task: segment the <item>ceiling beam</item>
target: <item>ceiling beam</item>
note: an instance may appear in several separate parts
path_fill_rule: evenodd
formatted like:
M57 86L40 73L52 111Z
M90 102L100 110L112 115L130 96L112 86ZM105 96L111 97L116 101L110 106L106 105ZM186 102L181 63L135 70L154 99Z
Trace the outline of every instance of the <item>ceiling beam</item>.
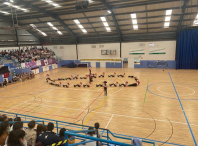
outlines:
M120 41L122 41L122 35L118 24L114 13L113 10L106 1L107 0L100 0L101 3L110 11L111 11L111 15L113 19L113 21L115 25L120 38Z
M52 13L47 11L44 9L42 9L36 6L33 6L31 3L23 1L24 0L17 0L19 1L25 6L28 8L30 8L34 10L36 10L40 13L42 13L49 17L51 17L60 23L69 34L76 39L77 39L77 37L72 31L64 22L58 15Z
M182 12L180 13L182 13L180 17L179 22L177 29L177 33L180 31L182 22L183 22L184 14L185 14L186 6L188 5L189 1L190 0L184 0L184 3L182 8Z

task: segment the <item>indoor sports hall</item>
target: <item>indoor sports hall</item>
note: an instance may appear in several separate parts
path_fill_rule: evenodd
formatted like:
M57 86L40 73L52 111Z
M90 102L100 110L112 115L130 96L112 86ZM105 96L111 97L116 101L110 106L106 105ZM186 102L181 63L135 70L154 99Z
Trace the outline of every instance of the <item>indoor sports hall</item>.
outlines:
M100 146L104 145L113 146L197 146L198 138L198 50L198 0L192 0L62 0L5 0L0 3L0 145L14 146L13 143L22 146L42 146L73 146L77 145ZM16 128L22 122L22 127ZM42 131L38 132L40 124ZM19 139L12 138L13 134ZM29 139L30 130L32 134ZM24 136L19 137L20 133Z

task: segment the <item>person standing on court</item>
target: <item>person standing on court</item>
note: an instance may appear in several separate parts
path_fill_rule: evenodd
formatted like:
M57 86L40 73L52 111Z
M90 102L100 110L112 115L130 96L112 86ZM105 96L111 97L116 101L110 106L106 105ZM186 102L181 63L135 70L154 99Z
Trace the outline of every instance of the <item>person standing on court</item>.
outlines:
M103 85L104 89L104 96L107 96L107 84L106 83L108 82L104 81Z
M90 64L89 73L91 76L91 70L92 66Z

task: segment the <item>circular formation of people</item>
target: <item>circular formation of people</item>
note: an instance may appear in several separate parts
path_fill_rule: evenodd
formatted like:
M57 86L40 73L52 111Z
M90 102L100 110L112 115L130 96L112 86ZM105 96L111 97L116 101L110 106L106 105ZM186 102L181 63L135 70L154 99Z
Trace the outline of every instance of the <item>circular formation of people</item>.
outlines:
M46 82L50 84L51 85L57 86L58 87L62 87L69 88L70 86L69 82L64 85L62 85L62 82L56 83L54 82L58 81L67 80L82 79L86 79L89 78L89 83L87 84L83 84L81 81L79 84L75 84L74 87L91 87L91 82L93 82L93 78L97 78L97 74L98 73L93 73L92 75L91 70L92 67L90 66L89 70L89 74L84 77L79 77L79 75L75 75L73 78L72 74L70 77L66 78L51 79L49 74L47 74L46 78ZM111 86L118 87L122 87L120 86L127 87L133 87L131 86L137 87L140 83L140 82L136 76L127 76L130 78L134 78L136 82L137 83L129 84L127 80L124 84L120 84L117 82L109 84L110 88ZM103 84L96 84L96 87L104 87L104 91L107 87L107 81L104 81ZM104 78L105 76L105 72L102 73L102 74L98 76L100 78ZM114 71L114 74L110 75L107 76L109 77L116 77L116 73ZM125 73L121 74L123 75L117 75L117 77L124 77L125 75Z

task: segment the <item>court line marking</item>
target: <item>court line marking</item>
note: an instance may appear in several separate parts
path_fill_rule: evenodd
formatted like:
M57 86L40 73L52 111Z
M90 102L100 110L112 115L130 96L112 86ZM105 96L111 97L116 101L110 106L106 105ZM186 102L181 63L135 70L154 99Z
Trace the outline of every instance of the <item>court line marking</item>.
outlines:
M144 106L146 99L147 91L147 87L146 89L144 100L143 104L142 111L144 110ZM148 87L149 80L148 78L147 86Z
M160 86L156 89L159 89L157 90L165 94L174 95L176 94L172 94L165 92L161 91L160 88L160 87L167 86L171 86L169 85L163 85L161 86ZM191 88L186 87L182 86L179 87L182 87L187 88L193 91L193 93L185 95L179 95L182 96L187 96L195 94L195 90L194 90ZM179 86L178 84L177 86Z
M111 115L123 117L135 118L140 119L149 120L153 121L153 119L149 118L140 117L132 116L123 115L111 113L99 112L95 112L97 113L107 115ZM187 123L173 121L169 121L176 124L180 124L187 125ZM170 122L166 120L154 119L155 120L161 122L165 122L169 123ZM57 106L43 105L42 106L52 107L56 107ZM59 108L72 109L74 108L61 107L57 107ZM73 109L75 110L81 111L85 109ZM189 124L193 126L198 126L198 125L194 124ZM67 117L65 118L69 118L71 117ZM32 103L35 104L37 103ZM95 111L90 111L93 112ZM73 117L72 119L74 119Z
M173 86L176 94L179 102L184 115L187 123L190 131L195 144L195 146L197 146L197 144L192 130L188 120L185 112L182 104L176 89L173 81L171 76L169 72L168 73L170 78Z
M85 125L96 112L102 105L107 99L109 96L106 96L104 100L102 102L94 111L88 118L85 122L86 123L82 123ZM113 94L113 91L117 88L115 88L111 91ZM115 80L116 80L116 79L115 78ZM112 93L110 93L110 94L111 94Z
M10 108L5 111L7 111L18 106L23 104L33 99L35 97L31 98L31 99L24 102L20 104ZM56 88L57 87L54 88L49 90L45 92L44 92L41 94L36 97L38 97L46 93L47 92L48 92Z
M106 129L111 121L114 115L113 113L112 115L105 128Z

